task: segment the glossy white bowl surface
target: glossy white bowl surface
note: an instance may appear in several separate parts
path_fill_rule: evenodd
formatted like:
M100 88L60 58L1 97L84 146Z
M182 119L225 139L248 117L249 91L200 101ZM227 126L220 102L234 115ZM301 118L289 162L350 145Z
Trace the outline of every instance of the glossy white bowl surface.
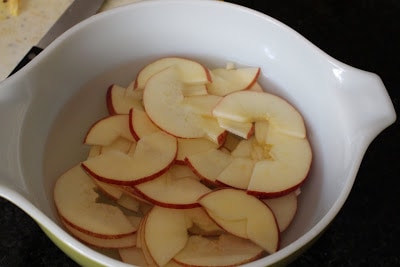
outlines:
M339 62L327 55L290 28L261 13L238 6L218 1L162 0L137 3L97 15L72 28L59 38L30 64L0 85L0 195L12 201L36 220L52 238L61 241L57 244L79 262L87 265L87 260L109 266L123 264L99 253L78 242L60 227L52 199L52 190L56 178L65 170L84 158L88 148L82 145L83 135L93 122L106 114L105 93L109 83L127 85L145 63L162 56L177 55L196 59L210 67L224 66L226 62L233 62L245 66L259 66L262 70L260 82L268 90L284 97L302 112L305 118L309 138L313 147L314 159L309 178L302 188L298 213L289 230L283 235L282 248L279 252L249 264L249 266L267 266L285 259L318 236L329 224L343 205L351 189L364 153L372 139L395 120L394 108L380 78L374 74L356 69Z

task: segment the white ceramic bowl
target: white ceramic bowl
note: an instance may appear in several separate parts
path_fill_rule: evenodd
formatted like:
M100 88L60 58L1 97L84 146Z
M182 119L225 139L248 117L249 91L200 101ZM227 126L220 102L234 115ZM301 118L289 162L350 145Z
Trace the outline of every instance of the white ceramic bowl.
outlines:
M261 82L266 88L286 98L298 108L304 116L315 156L309 179L303 187L297 217L283 238L281 251L249 264L249 266L266 266L289 261L320 235L342 207L350 191L366 148L375 137L395 120L394 108L380 78L374 74L356 69L331 58L291 29L266 15L245 8L222 2L210 1L173 0L169 1L147 1L109 11L86 20L65 33L21 71L0 84L0 195L14 203L35 219L52 240L72 258L82 265L125 266L121 263L95 251L79 242L62 229L57 218L52 198L52 188L58 175L84 157L87 151L81 142L88 126L95 120L106 114L104 99L105 90L110 83L125 85L134 78L139 68L152 59L166 55L180 55L199 60L209 66L220 66L228 61L250 66L258 66L262 68Z

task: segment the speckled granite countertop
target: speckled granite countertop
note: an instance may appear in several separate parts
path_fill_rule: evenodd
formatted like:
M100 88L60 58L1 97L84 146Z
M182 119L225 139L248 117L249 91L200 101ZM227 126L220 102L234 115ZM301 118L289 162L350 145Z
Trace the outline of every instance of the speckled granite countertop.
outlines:
M400 266L400 214L399 210L400 196L400 166L398 158L400 151L400 125L398 121L376 138L367 151L351 193L344 207L324 234L309 250L290 265L290 267L305 266L352 266ZM398 113L400 106L400 77L398 68L400 60L400 44L398 36L400 32L400 0L383 0L287 1L278 0L262 1L249 1L232 1L261 11L285 23L299 32L320 48L337 59L358 68L377 73L384 81ZM78 266L66 256L47 238L36 224L20 210L4 200L0 200L0 266L8 267L17 266ZM68 0L58 2L70 2ZM33 0L38 2L43 0ZM1 62L3 58L0 54Z
M72 0L59 0L55 1L41 0L20 0L20 8L19 15L14 17L3 11L0 14L0 81L6 78L18 63L22 59L32 46L36 45L41 38L58 18L67 8L72 2ZM140 0L107 0L98 12L101 12L119 6L139 1Z

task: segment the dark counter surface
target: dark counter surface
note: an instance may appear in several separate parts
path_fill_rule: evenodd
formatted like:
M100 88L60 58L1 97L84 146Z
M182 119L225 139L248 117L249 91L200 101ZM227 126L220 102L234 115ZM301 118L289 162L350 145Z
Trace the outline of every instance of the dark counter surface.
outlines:
M398 119L395 124L386 129L373 142L368 149L362 163L353 188L348 199L343 208L322 237L305 253L289 266L291 267L304 266L400 266L400 127ZM334 58L357 68L377 73L382 79L390 95L398 114L400 105L400 44L399 40L400 30L400 1L396 0L331 0L319 1L315 0L291 1L279 0L259 1L230 1L259 10L281 21L297 31ZM8 202L0 198L0 267L27 266L78 266L51 242L30 217Z

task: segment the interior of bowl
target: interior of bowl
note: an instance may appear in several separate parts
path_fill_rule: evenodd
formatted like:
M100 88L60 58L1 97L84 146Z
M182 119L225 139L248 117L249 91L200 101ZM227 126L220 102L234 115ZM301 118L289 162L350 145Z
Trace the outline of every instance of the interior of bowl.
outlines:
M60 174L86 157L89 148L81 143L88 128L96 120L106 115L105 94L108 86L113 83L126 86L132 81L140 68L155 58L168 55L177 55L195 59L210 67L225 66L226 62L234 62L240 66L260 66L262 71L260 81L266 90L282 96L300 110L304 117L314 154L312 168L308 179L302 188L298 213L295 220L282 237L282 251L275 257L284 257L302 246L318 234L330 221L344 202L352 184L361 152L350 144L344 125L345 117L336 112L340 107L335 98L335 92L341 81L335 75L334 69L342 67L290 29L270 18L250 10L225 3L202 1L171 1L167 4L162 2L141 3L107 12L88 20L69 31L53 43L37 60L33 67L26 70L32 94L32 101L26 114L21 142L21 166L36 205L50 218L58 223L52 192L55 181ZM273 261L263 259L263 265Z

